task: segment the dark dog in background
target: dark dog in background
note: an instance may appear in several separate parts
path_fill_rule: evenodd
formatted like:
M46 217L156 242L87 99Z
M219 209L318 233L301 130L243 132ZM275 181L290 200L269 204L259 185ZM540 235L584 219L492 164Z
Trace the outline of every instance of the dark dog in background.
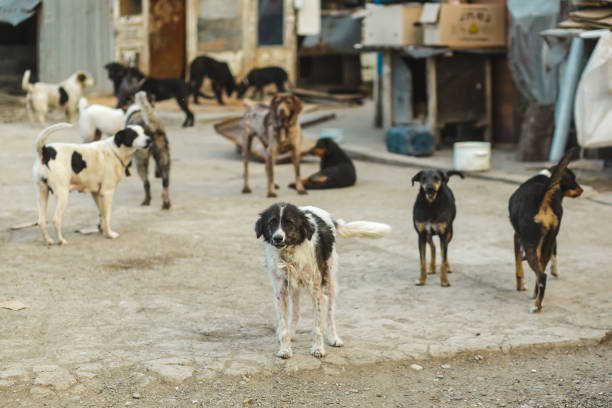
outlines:
M237 85L237 94L238 98L242 98L246 92L250 87L255 87L256 91L259 95L259 99L263 99L263 89L266 85L274 83L276 86L278 93L285 92L285 88L284 84L288 81L288 74L283 68L276 66L269 66L271 67L258 68L252 69L242 81Z
M522 249L524 249L527 262L536 275L536 282L533 295L535 302L529 312L537 312L541 310L546 287L547 276L545 271L549 260L553 258L553 275L558 276L556 253L556 237L559 231L563 213L562 202L563 197L569 197L574 198L580 196L583 190L576 181L575 174L566 167L578 151L578 147L569 151L556 166L549 169L550 177L542 174L532 177L520 186L511 196L509 202L510 221L514 229L514 241L516 286L518 291L526 290L524 282L524 272L522 264Z
M117 108L125 108L133 102L135 93L139 91L146 91L148 100L153 103L173 98L175 98L179 106L187 116L181 126L186 127L194 125L194 114L189 110L188 103L188 97L191 91L188 84L182 78L155 78L149 77L134 67L128 67L118 63L114 62L105 65L110 79L112 79L114 86L120 75L124 75L119 83L119 87L116 94L118 101Z
M227 63L218 61L208 56L199 56L192 61L190 67L190 87L193 94L193 103L198 104L198 96L202 96L201 89L204 80L207 76L212 82L212 87L218 102L220 105L224 105L222 94L224 90L229 98L236 89L236 83Z
M446 172L439 170L422 170L412 178L412 186L416 180L421 185L413 209L413 221L414 227L418 234L418 243L420 259L420 276L416 283L417 286L425 285L427 276L426 267L426 243L430 246L431 256L429 273L434 274L436 270L435 255L435 248L432 236L438 235L440 240L441 257L440 276L441 286L445 287L450 286L447 273L451 273L447 255L447 249L453 235L452 224L456 215L455 198L447 183L450 176L457 175L464 179L462 172L452 170Z
M309 152L321 157L320 167L320 171L302 180L303 185L307 189L324 189L348 187L354 185L356 181L356 173L354 165L352 161L346 153L330 138L321 138ZM295 188L295 183L290 183L289 188Z
M256 136L265 148L265 161L268 184L268 197L276 197L274 178L274 166L276 154L292 150L292 161L294 166L297 194L307 194L300 178L300 166L302 135L301 128L298 117L304 106L297 96L283 93L275 95L269 106L262 103L251 105L243 116L242 125L244 129L243 159L244 171L244 185L242 193L251 193L248 181L248 164L253 140Z
M117 103L116 108L120 108L126 110L128 106L134 103L134 96L138 89L138 83L147 76L137 68L124 65L117 62L110 62L103 67L107 70L108 78L113 82L114 94L117 98Z
M135 160L138 173L143 182L145 193L145 197L141 205L146 206L150 205L151 198L150 185L148 177L149 158L153 156L155 163L155 178L162 178L162 209L169 209L171 205L169 197L169 185L170 159L169 144L163 123L158 119L144 92L140 91L135 95L136 103L129 108L126 114L126 127L132 125L138 125L142 127L146 135L150 137L152 143L149 149L145 151L138 151L133 157Z

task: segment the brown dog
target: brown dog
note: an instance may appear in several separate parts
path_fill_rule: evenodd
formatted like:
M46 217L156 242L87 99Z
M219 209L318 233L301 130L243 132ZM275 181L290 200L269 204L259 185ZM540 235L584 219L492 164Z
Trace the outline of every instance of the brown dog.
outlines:
M300 166L301 154L300 149L302 140L301 127L298 121L298 117L303 108L301 100L296 96L285 93L279 93L272 100L269 106L261 103L250 106L243 118L242 124L245 130L243 150L244 174L244 184L243 193L251 193L248 183L248 165L253 139L255 137L259 138L265 149L265 161L268 186L268 197L276 197L274 178L274 166L276 154L292 150L292 161L294 166L297 194L307 194L300 177Z

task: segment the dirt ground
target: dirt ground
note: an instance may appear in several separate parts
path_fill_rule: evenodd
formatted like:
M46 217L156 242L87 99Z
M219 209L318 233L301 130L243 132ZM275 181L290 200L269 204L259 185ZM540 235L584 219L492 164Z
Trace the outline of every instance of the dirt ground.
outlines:
M612 207L582 199L566 200L562 231L559 237L560 279L550 280L542 314L530 316L528 293L515 291L511 228L507 219L507 200L516 185L471 178L451 180L458 207L454 241L450 244L451 288L440 288L437 275L430 276L425 287L413 286L418 273L418 256L411 216L416 191L409 183L415 170L357 161L359 183L351 189L313 192L301 197L285 187L292 178L290 166L277 166L280 200L319 206L348 221L362 219L389 223L393 233L380 240L342 240L339 244L340 259L338 313L339 332L347 345L341 349L327 348L328 354L322 362L308 355L312 318L310 301L303 295L303 316L295 341L293 358L285 362L275 358L274 315L271 290L263 265L262 244L255 239L253 229L258 213L274 201L266 198L263 164L252 164L252 196L242 195L242 166L233 146L214 132L209 124L186 129L168 125L172 155L171 190L172 210L161 211L161 181L153 180L152 206L140 207L143 191L137 175L121 181L114 198L112 226L121 236L113 241L97 235L81 236L73 231L94 226L98 218L90 195L71 194L62 229L69 245L46 247L37 228L10 231L9 226L36 220L36 198L31 176L36 130L22 122L0 125L3 200L0 206L0 301L17 300L29 306L21 311L0 310L0 406L178 406L297 405L322 406L326 402L347 406L450 406L499 405L493 397L512 406L608 406L610 401L610 343L595 347L611 330L609 265L612 237L600 228L612 222ZM76 128L53 136L51 140L78 141ZM317 163L310 161L301 166L304 175L316 171ZM560 347L541 356L529 350L535 345L546 349ZM485 360L456 357L457 353L483 355ZM409 367L414 361L426 368L416 373ZM533 286L533 274L526 269L528 286ZM530 377L525 389L514 383ZM587 344L593 348L566 349Z

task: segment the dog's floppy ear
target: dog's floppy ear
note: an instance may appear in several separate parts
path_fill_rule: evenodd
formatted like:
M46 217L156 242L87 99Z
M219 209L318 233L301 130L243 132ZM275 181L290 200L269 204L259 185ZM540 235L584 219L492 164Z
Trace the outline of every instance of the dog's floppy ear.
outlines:
M291 95L290 97L292 101L293 105L293 114L296 115L302 112L303 108L303 104L300 98L295 95Z
M82 83L86 81L87 77L84 73L79 73L77 76L77 80Z
M119 148L123 145L127 147L132 147L134 141L138 136L137 132L130 128L126 128L119 131L115 134L114 138L114 142Z
M448 181L449 178L454 175L460 176L461 179L464 179L464 176L462 172L455 170L450 170L445 173L445 181Z
M256 238L260 238L263 233L263 218L264 217L260 216L255 225L255 228Z
M412 187L413 186L414 186L415 181L419 181L421 177L422 173L422 171L419 171L416 175L415 174L411 180Z
M306 238L306 239L310 240L315 232L315 228L309 219L304 215L303 217L303 221L301 226L302 232Z
M272 98L272 99L270 103L270 111L275 112L277 111L278 105L280 102L280 98L278 94Z

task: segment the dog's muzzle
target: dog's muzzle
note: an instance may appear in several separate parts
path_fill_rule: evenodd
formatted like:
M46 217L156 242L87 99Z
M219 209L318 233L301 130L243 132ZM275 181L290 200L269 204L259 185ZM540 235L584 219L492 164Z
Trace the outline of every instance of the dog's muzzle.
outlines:
M152 143L152 139L148 138L150 139L147 139L147 141L145 145L145 149L149 148Z
M425 189L425 196L427 200L431 202L435 200L437 193L438 192L434 189Z
M272 244L277 248L281 249L285 247L286 246L284 242L284 237L279 235L276 235L272 237Z

